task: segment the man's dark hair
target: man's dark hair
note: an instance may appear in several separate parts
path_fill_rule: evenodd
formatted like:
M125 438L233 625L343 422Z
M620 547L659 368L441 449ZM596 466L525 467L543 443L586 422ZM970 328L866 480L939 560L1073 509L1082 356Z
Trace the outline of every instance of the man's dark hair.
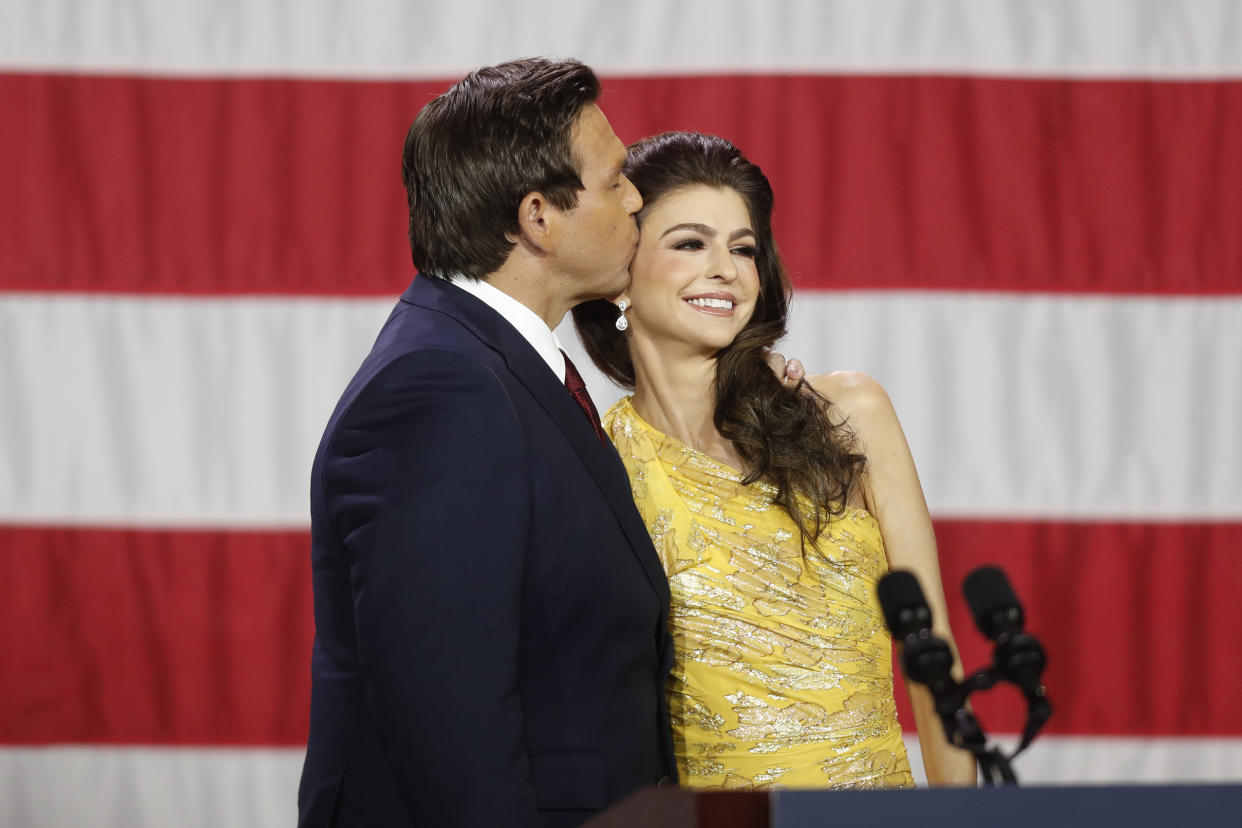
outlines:
M444 278L457 274L479 279L501 267L515 243L505 235L518 235L518 207L528 192L540 191L559 210L573 209L582 186L579 163L572 153L572 130L582 110L598 100L600 84L592 69L577 61L528 58L477 69L424 107L410 127L404 145L402 171L409 207L409 233L413 262L422 274Z

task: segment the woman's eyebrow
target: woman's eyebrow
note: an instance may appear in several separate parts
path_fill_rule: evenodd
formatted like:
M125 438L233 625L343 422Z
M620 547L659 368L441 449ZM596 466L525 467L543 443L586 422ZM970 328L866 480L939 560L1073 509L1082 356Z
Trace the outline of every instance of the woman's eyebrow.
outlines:
M714 237L718 234L715 229L707 225L700 223L681 223L668 228L661 235L660 239L673 232L680 230L692 230L709 237Z

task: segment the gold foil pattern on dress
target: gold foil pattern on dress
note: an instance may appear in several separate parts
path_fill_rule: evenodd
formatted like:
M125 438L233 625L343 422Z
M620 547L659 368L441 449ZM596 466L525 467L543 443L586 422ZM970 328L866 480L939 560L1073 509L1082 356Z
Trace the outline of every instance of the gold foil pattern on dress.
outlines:
M796 526L772 500L775 490L765 482L743 487L739 472L653 429L639 418L627 397L611 408L603 420L626 466L635 500L669 578L672 600L669 622L677 656L667 689L676 752L683 783L695 788L909 787L913 784L893 701L891 645L874 590L888 567L877 522L866 510L851 508L829 522L816 545L802 546Z

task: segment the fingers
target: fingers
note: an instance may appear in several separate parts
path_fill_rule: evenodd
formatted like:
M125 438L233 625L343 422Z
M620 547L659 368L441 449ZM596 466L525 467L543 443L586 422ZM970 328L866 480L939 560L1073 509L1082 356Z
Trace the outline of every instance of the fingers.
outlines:
M764 356L766 361L773 372L786 387L795 387L805 379L805 369L802 363L796 358L786 360L783 355L771 350L766 350Z
M787 363L783 355L769 349L765 349L764 354L765 360L774 374L784 383L786 380Z
M787 386L795 386L805 379L805 369L802 363L797 358L791 358L785 364L785 371L781 381Z

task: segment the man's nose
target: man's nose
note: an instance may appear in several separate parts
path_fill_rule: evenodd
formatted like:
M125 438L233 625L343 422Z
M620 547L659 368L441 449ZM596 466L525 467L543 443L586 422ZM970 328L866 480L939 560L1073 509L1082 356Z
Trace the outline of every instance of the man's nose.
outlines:
M625 185L628 189L623 201L623 205L629 214L634 214L640 211L643 206L643 200L641 195L637 189L628 178L623 177Z

